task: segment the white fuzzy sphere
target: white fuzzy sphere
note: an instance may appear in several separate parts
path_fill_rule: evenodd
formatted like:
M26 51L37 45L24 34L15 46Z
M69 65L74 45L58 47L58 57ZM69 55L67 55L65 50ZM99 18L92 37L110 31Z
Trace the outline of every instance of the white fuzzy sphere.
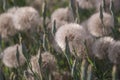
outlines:
M56 22L56 27L57 29L61 26L70 22L73 22L74 20L73 14L70 8L66 7L67 8L59 8L54 11L51 16L51 21L53 25L54 19Z
M11 46L5 49L2 53L3 54L2 61L6 66L12 68L16 68L20 66L24 65L26 59L25 58L22 52L22 46L17 44L12 46ZM18 59L17 61L17 46L18 47L19 55L18 57L20 58ZM18 62L19 59L19 61L19 64Z
M89 46L90 43L89 42L93 41L91 40L92 38L91 37L81 25L74 23L69 23L71 24L66 24L60 27L56 33L55 35L55 39L57 43L61 48L64 52L65 50L65 45L66 47L65 38L66 36L68 39L68 41L71 53L75 52L73 50L75 49L77 53L77 55L81 56L79 55L85 55L85 47L84 42L86 41Z
M98 12L94 14L88 19L87 26L88 31L93 35L93 36L98 37L110 35L112 32L112 28L114 28L114 19L110 14L103 12L103 22L104 26L103 27L102 22L100 18L100 12Z
M7 38L16 34L16 31L14 27L13 15L10 13L4 13L0 14L0 32L1 38L5 39L6 38Z
M119 13L120 9L120 0L113 0L114 10L115 13ZM111 12L110 9L110 1L112 0L105 0L105 6L106 4L105 9L105 10L110 13ZM99 11L100 9L100 5L104 5L103 4L102 0L96 0L96 10Z
M108 56L109 60L113 63L115 64L119 64L120 62L119 63L120 59L120 41L118 41L114 42L110 47L109 45L108 54L109 52Z
M95 57L97 57L99 59L103 59L108 58L108 51L109 45L110 47L113 42L114 44L114 39L111 37L103 37L95 41L92 47L92 51Z
M85 9L95 9L96 0L76 0L76 1L78 4L80 8Z
M14 14L13 20L14 20L15 29L19 31L29 31L27 30L32 31L36 30L36 27L38 27L40 19L39 13L33 8L31 7L20 7L22 8L18 8Z

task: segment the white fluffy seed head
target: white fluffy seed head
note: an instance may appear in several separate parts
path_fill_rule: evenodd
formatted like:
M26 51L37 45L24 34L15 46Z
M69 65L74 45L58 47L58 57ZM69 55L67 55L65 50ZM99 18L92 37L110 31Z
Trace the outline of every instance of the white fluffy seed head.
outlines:
M51 72L55 71L57 68L57 63L56 59L52 54L48 52L44 52L41 56L42 58L42 62L43 64L42 69L46 71L47 68L50 72Z
M22 52L22 46L17 44L13 46L11 46L5 49L2 53L3 54L2 61L6 66L12 68L16 68L23 65L25 62L25 58ZM19 52L20 53L17 53L17 47ZM17 54L19 55L17 60Z
M92 49L94 56L98 58L99 59L104 59L109 57L107 57L108 55L108 51L109 45L110 47L113 42L114 44L114 39L110 37L103 37L95 41L92 47Z
M69 22L73 22L74 19L73 14L70 8L66 7L67 8L59 8L52 13L51 18L51 20L52 24L55 20L56 22L56 27L57 29L61 26Z
M76 0L78 3L80 8L85 9L94 9L95 8L96 0Z
M31 6L38 10L39 12L42 8L42 5L44 1L45 0L26 0L27 5Z
M34 8L30 7L22 7L18 9L17 9L15 13L14 14L14 18L13 16L14 23L16 30L21 31L28 31L29 30L31 32L37 29L35 28L38 27L40 19L39 14Z
M62 75L58 72L52 72L52 74L53 80L63 80L62 77Z
M45 52L41 54L42 61L41 64L42 64L40 69L39 62L39 58L41 58L37 56L39 55L35 56L32 56L30 62L31 63L33 72L40 74L42 70L43 74L47 69L49 69L51 73L52 71L56 70L57 66L57 63L55 58L52 54L48 52ZM32 73L30 69L28 68L29 73Z
M70 8L66 7L67 8L59 8L52 13L51 17L52 21L54 20L58 21L56 20L69 22L73 21L73 15Z
M20 8L18 7L13 7L9 9L8 8L7 13L12 13L13 14Z
M14 35L16 32L15 27L14 29L13 19L13 15L9 13L4 13L0 15L0 34L2 38L7 38Z
M120 10L120 0L113 0L114 10L117 14ZM110 1L112 0L105 0L105 3L106 7L105 5L105 9L107 12L111 12L110 9ZM100 9L100 5L104 6L103 5L103 4L102 0L96 0L96 10L99 11Z
M90 34L87 34L87 33L83 27L78 24L72 23L69 24L67 24L60 27L56 33L55 38L55 39L57 43L61 48L64 52L65 51L65 47L66 45L65 41L65 37L67 37L70 49L71 53L74 53L73 49L74 50L75 48L76 53L77 51L78 56L84 57L80 55L84 54L83 55L85 54L85 50L84 41L88 41L86 42L89 43L89 41L92 41L88 39L92 38L88 35Z
M103 12L103 25L101 20L100 17L100 12L97 13L93 14L88 20L87 26L88 30L93 36L98 37L102 36L109 35L112 33L112 28L114 28L114 20L112 16L110 14Z
M108 54L109 52L108 56L109 60L113 63L115 64L119 64L120 62L119 63L120 59L120 41L116 41L118 42L114 42L110 47L109 45Z

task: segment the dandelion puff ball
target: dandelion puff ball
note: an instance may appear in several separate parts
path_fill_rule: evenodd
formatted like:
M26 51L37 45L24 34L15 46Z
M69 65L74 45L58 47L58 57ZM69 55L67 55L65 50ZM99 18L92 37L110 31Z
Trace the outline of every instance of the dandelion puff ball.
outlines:
M11 46L5 49L2 53L3 54L2 61L6 66L12 68L16 68L23 65L25 62L25 58L22 52L22 46L17 44L13 46ZM17 58L17 49L18 47L19 55L17 60Z
M103 12L103 25L101 19L100 19L100 12L93 14L88 20L87 27L89 32L91 33L92 35L96 37L107 36L107 35L110 35L112 33L112 28L114 28L114 20L113 17L110 14ZM104 26L103 26L104 25Z
M21 31L29 31L27 30L32 31L36 30L36 27L38 27L40 19L39 13L33 8L31 7L22 7L16 10L18 11L15 12L13 20L14 20L14 23L16 30Z
M120 0L113 0L114 10L115 13L118 13L120 10ZM106 4L105 9L105 11L110 12L110 1L112 0L105 0L105 6ZM100 9L100 5L104 4L102 2L102 0L96 0L96 10L99 11Z
M96 0L76 0L76 1L78 4L80 8L85 9L94 9L95 8Z
M65 37L67 37L70 49L71 53L74 53L74 48L75 50L78 54L78 56L82 55L83 54L84 55L85 51L85 47L84 42L86 40L90 40L91 42L89 34L87 34L86 30L80 25L79 24L71 23L70 24L66 24L60 27L56 33L55 35L55 39L57 43L61 48L64 52L65 51L65 47L66 45L65 41ZM90 41L86 42L89 43L89 42ZM82 56L80 56L82 57L84 57Z
M45 0L26 0L27 5L29 5L33 7L39 11L42 9L42 5L44 1Z
M42 69L46 71L47 68L50 72L52 72L57 70L57 63L56 59L52 54L48 52L45 52L41 55L42 59Z
M0 34L3 39L6 38L7 38L14 35L16 32L15 28L14 27L13 18L12 20L13 16L13 15L9 13L2 13L0 16Z
M49 68L50 71L52 71L56 70L57 63L55 58L52 54L48 52L45 52L41 54L42 62L41 61L42 66L41 64L42 68L41 66L42 72L45 72L47 67L48 68ZM39 59L38 55L36 56L32 56L30 62L31 63L33 72L35 72L39 74L40 74L40 68L39 63ZM29 68L28 70L30 72L31 72Z
M54 71L53 73L52 71L52 80L63 80L62 77L62 75L58 72Z
M13 14L20 8L18 7L13 7L9 9L8 8L7 13L12 13Z
M115 64L119 64L120 62L119 63L120 59L120 41L118 41L114 42L110 47L109 45L108 53L109 53L108 57L111 62Z
M52 24L55 19L56 23L56 28L58 29L60 26L65 24L69 22L73 22L74 20L73 14L71 10L69 10L71 9L67 7L65 8L59 8L52 13L51 18Z
M94 56L98 58L99 59L105 59L107 57L108 59L107 55L108 57L108 51L109 45L110 47L113 42L114 44L114 39L111 37L103 37L101 38L100 38L94 42L93 47L92 45L92 49Z

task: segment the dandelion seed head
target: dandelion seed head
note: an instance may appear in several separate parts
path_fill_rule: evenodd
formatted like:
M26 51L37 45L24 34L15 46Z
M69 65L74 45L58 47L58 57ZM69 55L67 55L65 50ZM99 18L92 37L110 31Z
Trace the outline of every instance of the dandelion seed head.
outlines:
M16 30L21 31L27 31L28 30L33 31L37 28L35 27L38 27L40 19L39 13L33 8L31 7L22 7L16 10L18 11L15 12L13 20L14 20L14 23Z
M7 13L12 13L13 14L20 8L18 7L13 7L9 9L8 8Z
M67 8L59 8L52 13L51 18L52 20L56 20L57 22L57 20L61 21L65 21L69 22L73 21L72 13L70 9L71 8L65 7Z
M40 11L40 10L42 7L43 1L45 0L26 0L27 5L34 7L36 10Z
M22 46L17 44L13 46L11 46L5 49L2 53L3 53L2 62L8 67L12 68L16 68L23 65L25 62L25 58L22 52ZM18 55L19 59L17 60L17 48L18 46L19 56ZM19 60L19 63L18 61Z
M2 13L0 16L0 34L3 39L7 39L8 37L13 36L16 32L15 27L14 29L13 18L12 20L13 15L9 13Z
M95 41L92 47L92 49L94 56L95 56L99 59L105 59L108 55L108 51L109 45L110 47L113 42L114 44L114 39L111 37L103 37Z
M94 14L89 18L87 25L88 25L87 28L88 26L88 30L93 36L97 37L110 35L112 32L112 28L114 28L114 20L112 16L110 14L103 12L103 24L102 26L102 22L100 18L100 13L99 12Z
M55 71L53 72L52 73L53 80L63 80L62 77L62 75L58 72Z
M80 8L85 9L94 9L95 8L96 0L76 0L76 2L78 2Z
M41 61L42 59L41 63L41 67L40 69L39 59L40 59L37 54L37 56L32 56L30 61L32 68L33 72L40 74L41 72L45 73L43 72L47 72L45 71L49 69L50 71L51 72L55 70L56 70L57 63L55 58L52 54L48 52L43 52L45 53L41 53L41 59L42 57ZM32 73L30 69L31 68L28 68L28 72L31 73Z
M89 36L84 28L80 25L73 23L69 23L71 24L67 24L60 27L56 33L55 38L55 39L57 43L61 48L64 52L65 51L65 47L66 45L65 41L65 37L67 37L70 49L71 53L74 53L74 48L76 52L77 50L78 55L80 56L82 52L84 54L85 53L85 49L84 42L85 40L90 39Z
M71 8L65 7L67 8L59 8L52 13L51 18L52 24L55 20L56 22L56 28L58 28L63 25L69 22L73 22L73 18L74 20L72 12L70 9Z
M109 60L113 63L115 64L119 64L120 58L120 42L118 41L114 42L110 47L109 45L108 54L109 52L108 56Z
M120 6L119 8L120 4L120 0L113 0L113 6L114 4L113 8L114 6L114 12L117 13L120 11ZM111 13L110 8L110 1L112 0L105 0L105 6L106 4L105 9L105 11ZM99 11L100 9L100 5L104 6L103 5L102 0L96 0L96 10Z
M52 54L48 52L45 52L41 55L42 59L42 65L43 63L42 69L45 69L43 70L48 69L49 69L50 72L52 72L56 70L57 68L57 63L56 59Z

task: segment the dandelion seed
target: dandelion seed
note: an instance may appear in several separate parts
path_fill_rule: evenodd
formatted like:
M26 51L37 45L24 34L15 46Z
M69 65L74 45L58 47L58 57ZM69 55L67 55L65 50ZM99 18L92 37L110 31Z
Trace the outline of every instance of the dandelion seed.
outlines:
M57 67L57 63L55 58L52 54L48 52L45 52L41 54L42 61L41 65L42 63L41 67L42 68L40 68L38 60L39 60L38 54L37 56L32 56L30 61L32 68L33 72L36 73L40 74L42 69L43 74L47 69L48 67L50 71L50 72L55 71ZM31 70L29 69L28 70L31 74Z
M85 47L84 43L86 40L88 45L89 41L93 41L90 39L92 39L90 35L88 34L87 33L85 29L80 25L73 23L69 23L71 24L67 24L60 27L56 33L55 38L55 39L57 43L61 48L64 52L65 50L65 45L66 45L65 41L65 37L69 38L68 39L69 46L70 48L70 52L73 53L74 53L74 48L75 50L80 57L80 54L82 58L83 56L81 55L85 55Z
M13 15L9 13L4 13L0 15L0 32L1 38L5 39L16 34L16 31L14 27L13 21L12 17L13 19Z
M71 9L67 7L65 8L59 8L52 13L51 18L52 24L55 20L56 22L56 27L57 29L61 26L70 22L73 22L74 18L71 10L69 10ZM50 26L51 28L53 27L51 26Z
M95 41L92 47L93 54L98 58L101 59L109 58L107 57L108 55L108 51L109 45L110 47L113 42L114 44L114 39L110 37L103 37Z
M48 68L50 72L57 70L57 62L55 58L51 53L47 52L46 52L41 55L42 59L43 67L42 65L43 70L46 68Z
M12 13L13 14L20 8L18 7L13 7L9 9L8 8L7 13Z
M120 0L113 0L114 8L114 10L117 14L120 10ZM105 6L106 4L105 9L105 11L110 12L110 4L111 0L105 0ZM98 12L100 8L100 5L102 5L102 0L96 0L96 8Z
M109 60L113 63L115 64L119 64L120 58L120 42L118 41L114 42L110 47L109 45L108 54L109 52L108 56Z
M62 77L62 75L58 72L52 72L52 79L55 80L63 80Z
M85 9L94 9L95 8L96 0L76 0L76 2L78 2L80 8Z
M13 46L11 46L5 49L2 53L3 54L2 61L6 66L12 68L16 68L23 65L25 62L25 58L22 52L22 46L17 44ZM16 54L17 52L17 48L18 46L19 56L19 64L18 62Z
M88 22L87 22L87 28L89 32L94 36L96 37L107 36L107 35L110 35L112 33L112 28L114 28L114 18L110 14L103 12L103 25L101 19L100 19L100 13L99 12L92 15L88 20ZM104 25L104 26L103 26Z
M34 7L36 10L40 11L41 7L42 9L42 4L44 0L26 0L27 5Z
M31 32L36 30L36 27L38 27L40 19L39 13L33 8L31 7L22 7L18 9L17 10L14 14L13 20L14 20L15 29L19 31L27 31Z

